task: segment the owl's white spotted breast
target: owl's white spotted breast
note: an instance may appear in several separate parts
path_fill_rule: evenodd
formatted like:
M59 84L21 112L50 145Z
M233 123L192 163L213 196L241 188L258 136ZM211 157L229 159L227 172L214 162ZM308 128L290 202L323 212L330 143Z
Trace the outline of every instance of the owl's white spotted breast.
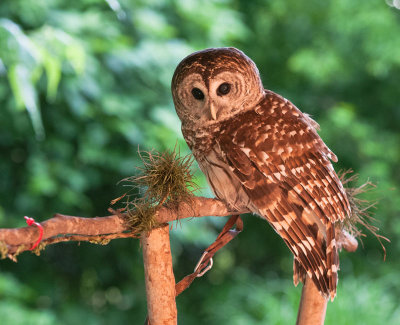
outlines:
M185 138L194 155L212 190L216 197L227 203L230 208L237 211L249 209L251 203L248 196L245 192L241 183L234 174L232 169L226 162L219 146L214 136L220 132L219 126L213 126L199 132L192 132L192 129L188 130L182 129Z

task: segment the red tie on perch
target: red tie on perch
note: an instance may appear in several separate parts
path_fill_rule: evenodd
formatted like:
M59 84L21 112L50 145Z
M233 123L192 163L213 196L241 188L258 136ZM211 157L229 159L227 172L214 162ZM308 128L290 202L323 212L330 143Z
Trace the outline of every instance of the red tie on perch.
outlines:
M32 218L26 216L24 217L28 226L34 225L38 227L40 232L38 240L36 241L30 249L30 250L34 250L38 245L42 239L43 235L43 227L37 222Z

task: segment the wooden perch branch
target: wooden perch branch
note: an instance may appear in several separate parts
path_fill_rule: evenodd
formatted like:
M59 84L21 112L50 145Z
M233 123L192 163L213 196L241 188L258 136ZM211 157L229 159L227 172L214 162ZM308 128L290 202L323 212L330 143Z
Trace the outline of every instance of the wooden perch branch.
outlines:
M325 318L328 300L321 295L314 283L309 277L306 277L305 283L303 285L301 298L298 312L296 325L323 325ZM347 232L337 229L336 234L336 238L339 249L345 249L346 251L353 252L357 249L358 243L356 239Z
M41 223L44 233L42 242L45 244L50 244L67 241L94 241L99 242L119 238L125 238L134 236L127 227L123 217L116 215L102 217L88 218L58 214L51 218ZM159 223L166 223L172 221L193 217L214 216L221 217L236 214L241 214L249 211L230 211L228 207L220 200L201 197L194 197L190 205L183 202L176 208L161 207L157 214L156 218ZM7 246L8 254L29 250L32 244L36 241L39 232L36 227L24 227L22 228L0 229L0 243ZM353 237L346 233L338 232L339 246L349 251L355 251L357 248L357 242Z
M145 275L145 279L147 300L148 320L147 324L155 325L159 324L166 325L177 325L177 311L175 299L176 294L175 289L175 279L173 271L169 235L169 225L166 226L154 229L147 233L141 235L141 240L143 251L143 256Z
M41 223L44 232L42 244L51 244L64 241L89 241L101 243L112 239L138 236L131 233L129 228L126 225L123 216L113 215L105 217L86 218L80 217L57 214L52 218ZM194 197L190 205L187 203L181 203L175 208L161 207L157 214L156 218L159 223L165 223L179 219L192 217L215 216L226 216L237 212L229 210L227 206L219 200L200 197ZM38 237L39 232L36 227L22 227L24 228L0 229L0 244L7 249L7 254L11 257L16 253L20 253L29 249ZM248 211L240 211L240 213L244 213Z
M319 293L317 288L311 279L312 278L307 277L303 286L299 309L297 319L296 325L323 325L324 323L328 300L326 299Z
M167 226L151 230L148 235L142 234L142 241L146 271L146 289L148 297L149 310L149 319L152 325L163 324L176 324L175 286L169 243L169 230ZM125 221L123 214L104 217L87 218L57 214L53 217L41 223L44 233L41 246L66 241L88 241L103 244L113 239L139 236L131 232ZM250 211L231 211L221 200L199 197L193 197L190 203L182 202L175 207L161 206L156 215L157 222L161 224L190 217L217 216L218 217L245 213ZM303 288L297 323L298 325L315 324L323 324L325 316L327 301L320 295L312 281L306 281ZM3 258L7 256L14 260L16 255L31 248L33 243L37 240L39 232L36 226L10 229L0 229L0 251ZM337 237L338 247L352 252L356 250L358 245L354 237L344 231L337 229ZM158 252L162 251L167 258L157 261L153 259L160 256L155 253L154 249ZM158 285L152 282L154 271L158 274L156 278L163 282ZM157 305L157 300L164 308L154 309ZM161 264L163 270L157 269ZM159 321L167 317L166 321ZM165 311L159 313L160 309Z

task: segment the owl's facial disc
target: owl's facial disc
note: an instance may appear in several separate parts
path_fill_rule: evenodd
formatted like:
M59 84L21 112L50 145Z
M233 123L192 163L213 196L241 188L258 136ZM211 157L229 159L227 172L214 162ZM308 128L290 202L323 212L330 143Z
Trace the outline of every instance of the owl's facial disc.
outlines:
M205 98L205 96L203 92L198 88L194 87L191 91L192 94L195 99L199 101L203 101ZM210 102L210 113L213 120L217 120L215 107L212 102Z
M222 71L215 74L211 74L207 80L204 76L197 73L190 74L184 78L178 92L178 98L182 106L183 110L188 112L195 120L205 122L217 121L228 118L244 108L248 99L252 97L248 95L246 79L243 75L235 72L227 71Z
M180 116L186 115L197 121L202 121L204 122L209 120L212 118L209 107L210 105L210 99L208 90L206 85L201 75L197 73L192 73L184 78L182 82L180 87L178 88L176 102L179 108L177 111Z
M213 117L216 120L222 120L231 117L248 106L247 100L252 99L248 91L248 84L245 77L241 74L229 71L224 71L212 76L209 81L210 110L215 113Z
M264 95L264 91L258 71L254 63L242 52L233 48L220 48L218 49L207 49L188 56L177 66L172 82L172 92L177 113L183 123L187 125L197 126L210 124L232 118L238 113L252 109L258 104Z
M231 90L231 86L229 83L225 82L218 87L217 91L217 95L219 96L223 96L227 95L230 91ZM205 97L204 93L198 88L194 87L191 91L191 92L193 96L196 100L202 101L206 98ZM217 110L215 105L213 101L210 100L209 103L210 113L213 120L217 120ZM212 94L208 94L210 98L211 96L212 98Z

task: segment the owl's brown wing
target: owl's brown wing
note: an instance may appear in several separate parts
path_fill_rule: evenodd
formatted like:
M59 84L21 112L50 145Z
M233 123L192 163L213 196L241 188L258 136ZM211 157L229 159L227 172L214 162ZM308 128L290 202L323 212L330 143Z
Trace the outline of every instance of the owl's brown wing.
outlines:
M218 143L225 158L232 171L241 182L252 203L251 209L267 219L272 226L284 240L295 256L295 266L303 268L325 296L335 297L337 281L338 257L335 239L334 222L342 220L349 211L349 206L342 186L329 160L336 158L319 137L311 118L303 114L287 100L271 92L267 92L265 99L256 110L243 113L240 117L225 124L221 131ZM299 281L296 277L304 278L300 270L295 270L295 281Z

